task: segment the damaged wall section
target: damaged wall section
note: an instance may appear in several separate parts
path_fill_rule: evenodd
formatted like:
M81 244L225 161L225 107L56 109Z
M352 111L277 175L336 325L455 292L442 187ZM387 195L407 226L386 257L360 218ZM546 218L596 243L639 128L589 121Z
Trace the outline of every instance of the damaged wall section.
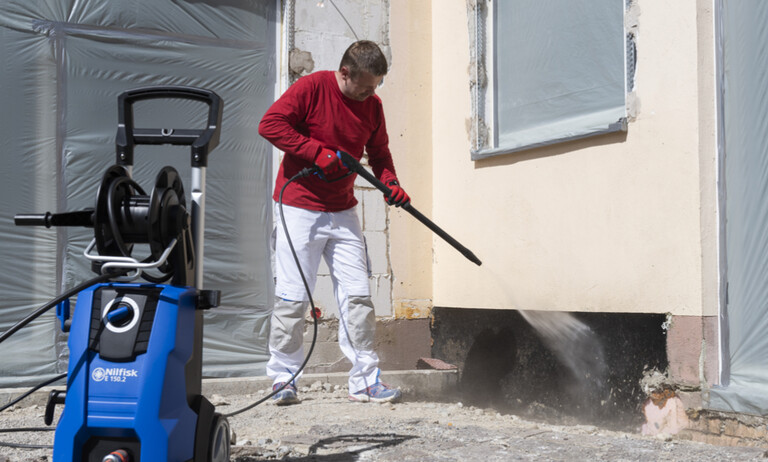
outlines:
M551 342L544 329L536 330L519 311L444 308L436 307L433 311L431 331L433 340L432 356L458 366L460 371L460 395L464 402L479 406L486 406L535 418L583 424L587 423L626 429L637 429L644 422L641 407L647 397L641 382L651 370L664 371L668 368L665 331L661 328L666 318L663 314L587 313L551 313L569 316L567 326L578 326L578 336L560 332L560 345Z

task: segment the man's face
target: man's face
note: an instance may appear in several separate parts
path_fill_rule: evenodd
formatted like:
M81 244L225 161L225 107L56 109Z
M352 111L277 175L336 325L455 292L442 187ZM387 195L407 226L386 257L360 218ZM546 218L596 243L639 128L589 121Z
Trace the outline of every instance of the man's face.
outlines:
M384 76L375 76L368 72L362 71L353 79L345 66L341 71L342 83L340 87L343 94L352 99L358 101L363 101L374 94L376 89L383 80Z

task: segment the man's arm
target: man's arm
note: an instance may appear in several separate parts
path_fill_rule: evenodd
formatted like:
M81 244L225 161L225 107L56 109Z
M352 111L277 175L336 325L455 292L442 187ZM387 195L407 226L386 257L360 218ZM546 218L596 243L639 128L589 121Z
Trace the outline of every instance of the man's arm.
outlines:
M267 111L261 120L258 129L259 134L279 149L290 155L297 155L308 162L313 163L323 147L320 143L300 133L297 129L305 118L311 101L313 88L308 79L301 79L291 86Z

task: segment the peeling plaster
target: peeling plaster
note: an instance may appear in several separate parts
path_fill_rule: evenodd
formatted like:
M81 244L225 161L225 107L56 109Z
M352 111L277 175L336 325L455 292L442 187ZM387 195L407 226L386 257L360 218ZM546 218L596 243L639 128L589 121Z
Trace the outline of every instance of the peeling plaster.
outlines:
M640 8L637 0L632 0L628 2L625 17L625 28L627 32L632 34L636 36L639 24Z
M652 395L643 407L643 412L647 420L642 426L641 431L643 435L650 436L673 435L687 428L690 424L682 402L671 389L665 389Z
M640 110L640 99L637 97L636 92L632 91L633 92L628 93L626 98L627 106L627 115L628 121L635 121Z
M624 18L626 38L627 56L627 85L626 108L628 121L635 121L640 110L640 101L635 91L637 70L637 38L639 30L639 24L640 8L637 0L628 0Z
M488 80L485 64L486 57L485 52L485 31L488 12L486 0L467 0L467 7L468 29L470 41L470 61L468 69L470 90L472 101L472 118L468 120L467 131L473 151L478 151L489 146L489 131L484 119Z
M315 64L310 52L305 51L294 48L289 52L289 68L291 73L299 76L311 73L314 69Z
M403 300L398 300L395 304L395 318L406 319L417 319L430 317L432 310L432 301L428 299L407 299Z

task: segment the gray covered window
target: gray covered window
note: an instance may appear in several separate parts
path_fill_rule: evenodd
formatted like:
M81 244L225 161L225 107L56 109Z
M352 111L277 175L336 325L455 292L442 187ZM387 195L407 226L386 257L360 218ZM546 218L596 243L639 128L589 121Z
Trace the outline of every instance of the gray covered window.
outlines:
M634 58L631 37L626 36L624 22L625 0L570 0L550 1L514 0L477 0L475 14L475 35L473 55L476 65L473 94L473 159L477 159L614 131L626 130L626 97L629 85L626 75L631 75Z

